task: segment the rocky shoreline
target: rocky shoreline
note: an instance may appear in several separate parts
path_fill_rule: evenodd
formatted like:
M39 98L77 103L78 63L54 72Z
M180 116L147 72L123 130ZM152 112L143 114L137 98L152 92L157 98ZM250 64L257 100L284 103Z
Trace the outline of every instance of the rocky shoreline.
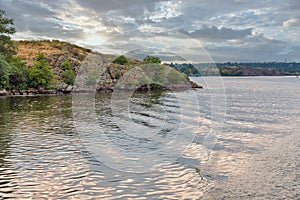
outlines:
M66 88L62 89L58 89L40 90L36 89L18 90L8 90L4 89L0 90L0 97L7 96L28 96L45 95L56 95L69 94L72 92L73 88L73 86L69 86Z
M74 86L70 85L69 85L65 87L60 87L57 89L49 89L47 90L43 89L39 90L37 89L17 90L12 90L0 89L0 97L11 96L29 96L50 95L59 95L70 94L73 92L79 93L84 92L82 93L89 91L95 91L99 93L113 92L114 88L113 86L102 87L95 90L74 90ZM142 86L135 90L139 91L143 91L164 90L171 90L169 89L184 90L194 88L202 89L203 87L191 81L190 82L190 87L181 87L177 85L175 85L172 87L168 86L168 87L163 86L159 86L155 84L150 84L150 87L144 86Z

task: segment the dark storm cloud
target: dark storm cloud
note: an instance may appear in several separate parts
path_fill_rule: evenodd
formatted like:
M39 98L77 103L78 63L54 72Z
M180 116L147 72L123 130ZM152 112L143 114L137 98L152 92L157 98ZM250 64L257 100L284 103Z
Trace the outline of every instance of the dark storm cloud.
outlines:
M62 25L50 19L57 19L56 15L56 11L61 7L60 1L53 0L55 1L33 0L2 0L0 3L1 8L5 9L7 16L13 17L16 28L18 33L26 32L30 32L36 36L48 38L48 37L53 38L65 39L74 38L78 38L82 37L82 30L64 30Z
M203 28L190 32L184 31L180 31L183 33L193 38L199 39L207 41L216 41L225 40L240 39L245 38L253 33L251 28L240 30L234 30L230 28L226 28L222 27L223 28L218 28L214 26L210 27L208 26L204 26Z
M109 11L116 11L116 10L120 11L119 13L125 16L129 16L138 18L144 15L144 9L146 9L151 12L152 11L153 11L155 7L155 3L160 2L165 0L76 0L79 4L85 8L94 10L95 11L100 14L103 14L108 12Z
M282 61L288 56L283 51L288 44L283 41L265 38L263 34L255 36L252 36L240 41L233 43L230 45L214 46L214 45L206 47L206 49L209 53L212 58L217 62L222 62L225 60L231 60L241 62L245 61L250 62L278 61Z

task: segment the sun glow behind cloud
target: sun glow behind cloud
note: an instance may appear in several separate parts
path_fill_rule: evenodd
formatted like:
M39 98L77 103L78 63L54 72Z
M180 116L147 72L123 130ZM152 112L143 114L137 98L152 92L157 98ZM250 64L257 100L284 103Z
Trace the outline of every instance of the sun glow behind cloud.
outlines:
M103 44L107 39L106 37L99 34L86 34L85 39L84 38L81 42L85 44L90 45L98 46Z

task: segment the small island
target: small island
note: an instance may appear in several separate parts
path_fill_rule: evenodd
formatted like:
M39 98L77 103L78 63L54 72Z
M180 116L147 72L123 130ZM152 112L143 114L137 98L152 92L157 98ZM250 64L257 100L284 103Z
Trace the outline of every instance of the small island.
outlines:
M76 76L80 70L81 65L85 62L87 57L99 57L103 60L103 64L95 71L88 72L86 79L86 85L92 85L97 92L109 92L113 91L115 85L121 77L131 70L130 77L123 89L134 89L130 86L141 84L143 85L137 89L139 90L172 89L188 87L197 88L203 88L193 82L184 74L174 68L170 70L168 66L161 64L161 60L157 57L151 56L146 56L142 61L129 59L124 56L105 55L67 42L63 42L56 40L44 40L42 41L11 41L16 50L16 54L10 56L6 58L1 57L1 67L6 71L2 75L1 79L0 92L0 96L13 95L26 95L49 94L64 94L73 92ZM145 67L148 64L148 71L156 72L154 80L146 80L145 76L141 72L141 66ZM184 85L188 81L191 86ZM136 75L132 74L134 67ZM93 83L98 80L97 86ZM166 79L163 77L169 77Z

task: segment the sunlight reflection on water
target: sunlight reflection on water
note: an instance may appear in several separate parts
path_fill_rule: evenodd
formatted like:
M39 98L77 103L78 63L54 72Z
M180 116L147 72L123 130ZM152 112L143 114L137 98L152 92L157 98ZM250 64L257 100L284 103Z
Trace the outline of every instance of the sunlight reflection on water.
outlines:
M201 145L203 139L200 134L181 159L152 172L139 174L125 173L111 169L92 157L82 144L74 126L72 110L72 100L70 96L0 98L0 197L5 198L9 197L22 199L34 197L40 198L117 199L152 198L161 199L202 199L296 199L300 196L299 147L300 102L299 79L288 77L250 77L248 78L223 78L225 84L227 96L227 115L223 132L218 133L216 143L213 150L209 152ZM115 133L117 127L110 123L109 94L102 94L97 97L97 105L96 109L99 115L99 123L106 126L106 130ZM153 109L141 113L133 112L134 122L146 125L150 122L155 126L160 126L161 120L165 120L165 113L161 113L156 100ZM204 134L209 128L211 121L209 110L205 102L209 100L209 93L205 90L198 90L198 97L202 105L200 109L201 127ZM160 96L161 103L171 109L177 102L172 100L172 95L167 93ZM139 104L148 103L149 99L138 95L132 101ZM198 164L204 179L201 178L193 166ZM115 143L122 144L122 138L119 138ZM201 157L208 152L209 159ZM175 118L169 121L176 124ZM195 78L200 84L202 80ZM128 146L129 149L137 146Z

